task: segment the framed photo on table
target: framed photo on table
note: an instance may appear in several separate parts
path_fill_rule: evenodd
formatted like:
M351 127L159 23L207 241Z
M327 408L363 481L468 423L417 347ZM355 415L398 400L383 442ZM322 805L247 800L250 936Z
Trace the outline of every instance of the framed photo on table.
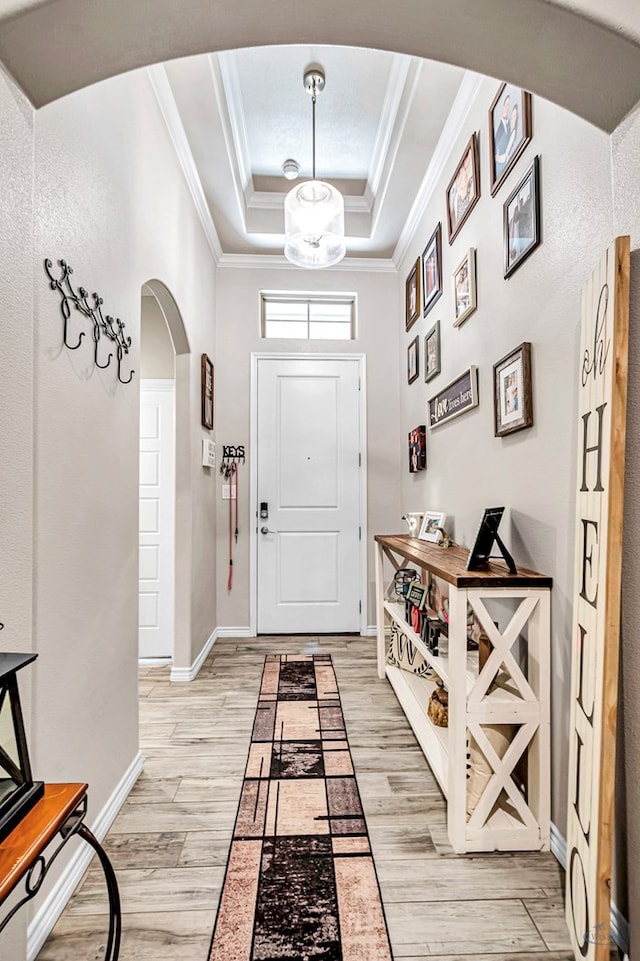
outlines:
M440 328L440 323L438 320L426 335L424 344L425 348L425 382L427 382L440 373L441 367Z
M531 139L532 133L531 94L511 84L503 83L499 89L489 110L489 132L491 195L495 195Z
M446 191L446 200L448 223L448 239L451 244L478 201L480 196L480 180L478 140L475 132L467 145Z
M494 414L495 436L504 436L532 426L533 422L531 361L531 344L525 341L494 365Z
M421 527L418 537L420 539L432 542L437 542L446 519L446 514L441 512L426 511L423 516Z
M212 430L214 425L214 370L213 365L206 352L201 359L201 423L203 427Z
M541 242L540 191L539 157L536 156L531 166L521 181L504 203L503 212L504 274L505 280L516 270Z
M475 248L470 248L453 274L453 293L454 315L453 325L457 327L463 323L477 307L476 282L476 253Z
M420 297L420 292L421 258L418 258L407 278L406 283L405 306L405 328L408 332L420 315L421 304Z
M426 315L442 294L442 261L441 248L442 242L441 238L442 230L441 223L438 223L422 254L423 315Z

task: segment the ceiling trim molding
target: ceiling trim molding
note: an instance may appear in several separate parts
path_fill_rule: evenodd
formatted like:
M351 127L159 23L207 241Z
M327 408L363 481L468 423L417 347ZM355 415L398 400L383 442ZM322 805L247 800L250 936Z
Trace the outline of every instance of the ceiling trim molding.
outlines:
M411 65L412 58L404 55L394 54L389 79L381 112L369 170L368 181L372 194L376 195L379 189L388 154L391 148L396 155L400 137L396 130L396 120L400 107ZM392 139L396 141L392 149Z
M207 58L215 96L219 112L222 129L239 212L241 217L243 230L247 235L247 213L245 199L245 189L242 178L243 175L239 165L241 159L237 151L233 131L233 123L230 117L229 107L223 81L220 64L220 58L214 54L209 54Z
M150 82L190 193L215 263L219 263L223 255L219 239L204 192L191 149L165 69L162 64L146 67Z
M283 210L285 199L288 192L271 192L250 190L245 195L248 209L277 210ZM346 212L370 214L372 209L369 196L352 196L342 193Z
M475 100L485 79L483 76L470 71L466 71L424 177L397 243L392 259L398 269L413 240L420 221L447 164L456 141L462 131Z
M283 255L267 254L223 254L219 262L219 266L248 269L285 269L300 272L301 268L292 265ZM381 273L397 273L397 268L391 259L346 257L327 272L331 272L336 270Z
M235 159L243 191L246 191L252 180L249 144L242 93L238 71L235 51L225 51L217 54L220 76L226 102L234 149Z
M385 175L376 195L372 220L372 236L375 231L382 212L384 203L404 134L422 70L423 61L416 58L410 58L403 94L406 93L398 106L398 113L395 119L394 128L394 138L386 158Z

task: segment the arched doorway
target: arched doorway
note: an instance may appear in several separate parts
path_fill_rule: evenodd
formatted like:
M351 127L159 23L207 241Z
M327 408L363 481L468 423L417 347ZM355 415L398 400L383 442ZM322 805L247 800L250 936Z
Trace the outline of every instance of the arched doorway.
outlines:
M183 413L188 406L189 390L189 344L182 318L174 298L166 286L158 280L151 280L142 286L141 311L141 340L140 503L139 653L142 658L163 658L180 662L180 651L176 649L176 638L189 636L190 613L188 577L183 576L184 558L189 556L190 544L189 508L191 495L189 473L182 465L188 464L189 441Z
M373 0L366 7L357 0L326 0L320 20L313 7L273 0L265 16L264 5L255 0L233 7L223 3L191 2L187 21L180 0L155 0L151 19L148 5L124 0L83 0L82 37L71 58L68 54L68 36L78 34L78 3L74 0L24 0L10 5L0 22L0 58L35 105L39 107L73 91L134 68L199 53L273 44L319 43L384 49L449 63L515 83L566 108L607 131L612 131L640 98L640 15L620 0L599 6L588 0L520 0L516 5L502 0L485 0L482 5L464 0L427 0L421 3L404 0L391 9L386 0Z

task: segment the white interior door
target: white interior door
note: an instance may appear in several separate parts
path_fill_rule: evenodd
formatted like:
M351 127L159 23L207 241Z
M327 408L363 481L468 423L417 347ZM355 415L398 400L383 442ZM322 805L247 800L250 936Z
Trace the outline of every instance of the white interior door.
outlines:
M139 501L139 657L172 657L174 642L174 533L175 497L174 380L160 381L142 381L140 391L140 478Z
M257 628L260 633L358 632L359 628L360 592L360 432L359 359L291 358L259 358L257 365ZM260 516L266 502L268 517Z

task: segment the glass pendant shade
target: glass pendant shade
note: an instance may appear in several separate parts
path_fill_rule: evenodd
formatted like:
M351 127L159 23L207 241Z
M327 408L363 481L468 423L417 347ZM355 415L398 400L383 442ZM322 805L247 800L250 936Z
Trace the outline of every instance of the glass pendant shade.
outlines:
M325 268L336 264L345 256L346 248L344 237L344 201L339 191L324 181L312 180L296 186L286 195L284 208L285 218L285 244L284 253L287 259L295 265L307 268Z

